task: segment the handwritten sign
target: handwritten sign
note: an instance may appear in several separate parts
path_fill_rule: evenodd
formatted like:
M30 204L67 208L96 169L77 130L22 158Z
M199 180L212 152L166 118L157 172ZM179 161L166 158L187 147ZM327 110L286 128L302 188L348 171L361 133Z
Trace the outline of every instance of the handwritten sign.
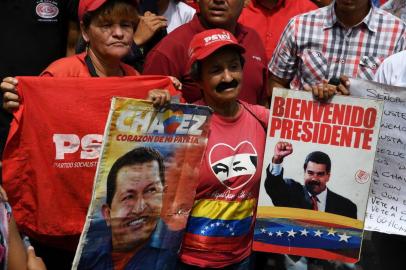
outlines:
M372 178L372 182L365 223L365 229L392 234L406 235L406 89L398 87L390 86L361 80L351 79L351 85L350 90L352 95L377 99L384 100L384 112L382 117L380 133Z

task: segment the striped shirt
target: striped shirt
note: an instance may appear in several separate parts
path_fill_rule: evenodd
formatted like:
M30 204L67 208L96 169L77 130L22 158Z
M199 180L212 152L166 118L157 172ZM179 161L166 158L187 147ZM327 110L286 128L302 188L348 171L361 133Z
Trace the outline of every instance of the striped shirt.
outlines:
M334 2L330 5L292 18L286 27L268 67L271 73L280 78L289 80L291 89L302 89L305 84L314 85L325 79L346 75L350 77L372 80L376 71L383 60L387 57L406 48L406 25L398 18L376 7L372 6L367 16L356 26L349 28L344 27L338 20L335 13Z

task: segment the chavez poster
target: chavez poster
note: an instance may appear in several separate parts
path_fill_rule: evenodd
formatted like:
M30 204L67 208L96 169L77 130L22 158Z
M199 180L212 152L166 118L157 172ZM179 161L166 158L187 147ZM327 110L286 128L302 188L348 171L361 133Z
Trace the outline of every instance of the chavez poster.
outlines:
M348 262L358 262L362 239L364 218L370 184L382 110L382 102L378 101L350 97L336 96L326 104L314 100L311 93L281 89L277 89L273 94L260 193L254 239L253 250L288 254Z
M384 101L384 109L377 148L374 168L365 224L366 229L380 232L393 234L406 235L406 126L406 88L386 85L357 79L351 79L350 90L352 95L378 99Z
M3 157L3 184L9 196L9 201L13 208L13 215L21 231L26 235L43 239L49 236L56 237L61 236L80 235L85 219L91 196L93 181L101 146L103 133L112 96L122 96L145 99L150 89L169 89L173 95L177 95L168 77L158 76L132 76L119 78L66 78L20 77L17 89L21 98L21 105L14 115Z
M171 104L163 108L155 109L150 102L124 98L114 98L105 131L102 150L96 174L92 198L86 222L75 258L73 269L143 269L153 270L174 269L178 257L177 253L179 249L189 213L193 204L199 173L199 167L207 141L211 111L208 107L182 104Z

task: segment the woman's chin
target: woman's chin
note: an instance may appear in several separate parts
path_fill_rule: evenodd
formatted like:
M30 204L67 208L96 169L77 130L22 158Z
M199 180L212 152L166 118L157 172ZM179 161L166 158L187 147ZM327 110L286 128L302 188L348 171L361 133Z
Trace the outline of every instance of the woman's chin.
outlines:
M117 48L110 50L105 54L105 58L109 59L113 59L120 60L124 58L124 57L130 53L130 50L122 48Z

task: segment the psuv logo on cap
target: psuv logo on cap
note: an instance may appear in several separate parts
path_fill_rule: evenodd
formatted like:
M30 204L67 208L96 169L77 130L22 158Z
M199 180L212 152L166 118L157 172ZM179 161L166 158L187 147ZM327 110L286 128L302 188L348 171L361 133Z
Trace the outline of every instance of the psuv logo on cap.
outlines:
M210 36L204 38L205 44L206 45L207 45L213 42L220 41L228 41L232 42L231 37L229 33L224 32L220 34L214 34Z
M243 141L234 147L224 143L217 144L212 147L209 153L209 163L212 171L221 184L230 190L236 190L244 186L249 183L256 173L258 156L256 150L250 141Z
M49 19L55 18L59 13L59 9L57 5L57 2L53 1L40 1L39 3L38 1L35 10L37 15L41 18L46 20Z

